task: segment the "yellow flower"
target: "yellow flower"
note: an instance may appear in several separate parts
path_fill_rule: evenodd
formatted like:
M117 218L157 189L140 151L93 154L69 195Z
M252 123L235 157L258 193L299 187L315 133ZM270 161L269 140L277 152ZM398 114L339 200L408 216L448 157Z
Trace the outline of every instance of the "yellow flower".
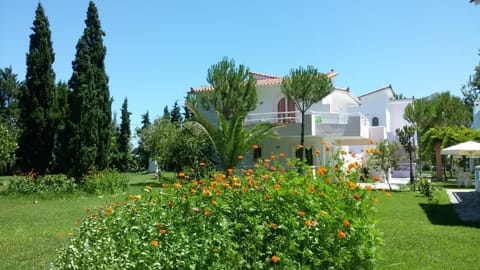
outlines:
M153 247L157 247L158 245L158 241L156 240L152 240L151 243L152 248Z

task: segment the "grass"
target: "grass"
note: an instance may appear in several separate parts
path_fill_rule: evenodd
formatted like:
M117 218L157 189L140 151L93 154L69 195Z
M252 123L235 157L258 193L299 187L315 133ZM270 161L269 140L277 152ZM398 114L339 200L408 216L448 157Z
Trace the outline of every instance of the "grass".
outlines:
M446 192L442 190L436 194L439 204L428 204L425 198L414 192L397 192L390 198L384 198L379 202L378 211L378 227L384 235L385 243L383 249L383 257L377 269L478 269L478 248L480 244L480 222L472 223L462 222L458 219L454 207L450 204Z
M377 269L478 269L478 255L480 243L480 222L472 223L461 222L456 215L455 210L449 203L446 193L442 191L437 193L439 204L428 204L426 198L419 196L417 192L394 192L392 197L381 197L378 203L378 228L383 233L385 242ZM64 245L69 231L74 227L77 220L86 216L86 207L93 208L108 204L117 199L110 196L94 196L81 193L52 197L0 195L0 269L48 269L49 263L55 259L57 249ZM128 174L131 184L126 194L136 194L141 192L145 185L158 186L158 181L148 174ZM161 177L172 178L175 176L167 174ZM1 183L6 178L0 178ZM6 186L0 186L1 191Z
M66 239L70 230L75 227L75 223L86 216L86 208L93 208L108 205L117 198L113 195L96 196L79 192L74 194L66 194L58 196L48 195L0 195L0 269L48 269L50 264L55 258L57 249L66 243ZM126 193L140 193L145 185L159 183L150 174L128 174L131 184ZM0 177L0 182L7 182L9 177ZM0 187L0 193L6 189L6 184ZM121 194L119 198L126 197Z

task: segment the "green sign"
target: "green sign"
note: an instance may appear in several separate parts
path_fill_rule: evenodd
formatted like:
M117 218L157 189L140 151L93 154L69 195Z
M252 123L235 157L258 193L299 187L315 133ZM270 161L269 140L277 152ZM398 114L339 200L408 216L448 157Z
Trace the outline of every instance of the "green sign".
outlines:
M322 117L320 116L316 116L315 118L315 122L318 123L322 123Z

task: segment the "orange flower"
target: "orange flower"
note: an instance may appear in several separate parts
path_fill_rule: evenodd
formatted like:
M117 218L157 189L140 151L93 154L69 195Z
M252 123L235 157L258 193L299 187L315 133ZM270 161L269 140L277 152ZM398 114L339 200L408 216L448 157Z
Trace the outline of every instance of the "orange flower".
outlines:
M356 184L350 181L348 181L348 185L352 188L356 188L358 186Z
M377 175L375 175L372 177L374 181L379 181L380 179L381 178Z
M212 200L211 203L214 207L215 206L217 205L217 201L216 200Z
M284 153L280 153L278 154L279 158L284 158L285 156L285 154Z
M318 195L322 197L325 196L324 192L319 192Z
M157 247L158 245L158 241L156 240L152 240L151 243L152 248L153 247Z
M275 190L280 190L281 186L279 184L275 184L274 187Z
M325 180L325 183L329 184L331 182L331 178L329 177L328 176Z
M297 149L302 149L303 147L303 145L299 144L297 145Z
M243 158L242 154L241 156L240 154L237 158L240 160L244 159Z
M274 228L278 228L278 224L274 223L272 223L271 222L270 227Z
M176 204L174 202L170 201L169 203L168 201L168 206L172 207Z
M305 216L305 212L301 211L300 212L299 210L298 215L302 217Z
M254 149L258 149L259 148L258 145L253 145L252 148Z
M350 225L350 224L349 220L345 219L344 218L343 224L347 227L351 226Z
M166 229L162 229L158 231L161 233L159 234L166 234L167 232L167 230Z
M306 219L305 224L307 227L311 227L312 225L312 221L311 220L307 220Z
M325 150L327 151L327 152L331 150L330 147L327 146Z
M316 155L320 155L321 153L321 151L317 149L315 152Z
M202 167L206 165L206 163L204 162L200 162L199 165L200 166Z
M322 145L326 145L328 143L326 141L322 141L321 143Z
M337 234L337 236L341 238L345 238L346 236L345 231L344 233L341 229Z
M218 182L217 181L213 181L211 184L212 187L217 187L218 186Z
M373 191L373 187L370 185L366 185L365 188L370 191Z
M374 144L374 140L372 139L370 139L370 144Z
M312 193L313 192L315 191L315 187L314 186L310 186L309 189Z
M211 211L207 209L204 210L204 215L208 216L209 214L210 216Z
M271 257L271 261L274 263L280 262L278 261L280 260L278 256L274 255Z
M321 175L325 174L327 170L326 169L325 167L321 167L317 169L317 173Z
M354 199L358 200L362 197L358 194L355 194L354 197Z
M178 177L182 178L185 177L185 173L183 172L179 172L178 175Z

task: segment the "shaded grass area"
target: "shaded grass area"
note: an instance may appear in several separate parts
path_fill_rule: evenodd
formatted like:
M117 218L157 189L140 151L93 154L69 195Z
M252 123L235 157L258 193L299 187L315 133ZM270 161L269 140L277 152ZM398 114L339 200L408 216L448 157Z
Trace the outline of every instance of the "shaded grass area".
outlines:
M378 205L378 227L384 236L385 245L382 249L383 255L377 269L478 269L480 238L480 222L463 222L458 219L453 205L450 204L446 191L437 191L438 204L428 204L425 198L414 192L397 192L390 198L382 198Z

